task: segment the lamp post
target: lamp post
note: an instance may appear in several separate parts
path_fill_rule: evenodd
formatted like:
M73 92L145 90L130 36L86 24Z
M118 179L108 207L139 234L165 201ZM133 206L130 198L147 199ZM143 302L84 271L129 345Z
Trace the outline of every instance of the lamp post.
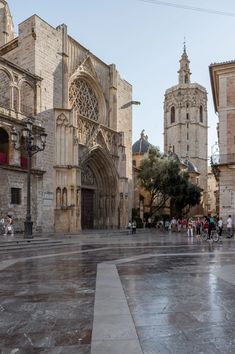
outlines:
M28 157L27 176L27 208L26 219L24 223L25 228L24 229L25 238L29 238L29 239L33 238L33 224L31 214L31 176L32 156L37 153L44 150L46 145L46 140L47 134L44 132L34 135L33 132L33 124L30 118L26 121L26 125L21 131L19 135L14 127L12 128L11 139L13 147L17 150L26 152Z

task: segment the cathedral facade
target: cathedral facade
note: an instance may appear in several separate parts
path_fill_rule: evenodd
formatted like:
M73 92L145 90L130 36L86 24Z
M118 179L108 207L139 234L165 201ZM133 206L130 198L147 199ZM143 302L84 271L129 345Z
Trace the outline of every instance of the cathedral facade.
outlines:
M32 180L32 217L34 224L34 230L43 231L74 232L88 228L113 228L126 226L131 215L132 197L132 135L132 87L128 82L121 78L114 64L108 65L67 34L67 26L63 24L54 28L36 15L31 16L19 25L19 36L14 38L11 14L6 1L0 0L1 5L0 10L1 25L0 30L0 83L1 87L0 100L0 197L0 214L12 213L18 228L22 230L26 212L27 158L13 148L9 138L13 126L19 135L28 117L32 120L34 132L46 131L47 135L47 142L45 151L34 155L31 172ZM13 198L15 192L18 197Z
M203 212L207 212L207 180L208 158L208 140L207 136L208 132L207 105L207 93L204 87L196 83L191 83L190 63L185 46L180 61L180 68L178 72L178 84L166 90L164 104L164 152L166 153L171 150L178 155L178 157L187 164L193 165L198 174L196 182L203 190L203 197L202 202Z

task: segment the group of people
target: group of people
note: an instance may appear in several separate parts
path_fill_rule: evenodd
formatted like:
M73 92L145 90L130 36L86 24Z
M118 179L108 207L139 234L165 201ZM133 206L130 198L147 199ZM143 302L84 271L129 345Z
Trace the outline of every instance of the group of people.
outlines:
M3 232L3 236L7 236L9 234L12 236L14 236L13 220L12 216L8 214L4 219L3 217L0 221L0 224L2 228Z
M224 228L224 222L222 218L214 217L209 213L208 216L185 219L178 219L174 218L174 217L170 220L165 221L165 230L169 230L173 232L181 232L182 230L186 232L188 236L200 235L203 229L208 233L208 238L212 237L211 236L211 231L217 228L220 237L221 236ZM231 215L229 215L226 221L227 238L233 237L233 221Z

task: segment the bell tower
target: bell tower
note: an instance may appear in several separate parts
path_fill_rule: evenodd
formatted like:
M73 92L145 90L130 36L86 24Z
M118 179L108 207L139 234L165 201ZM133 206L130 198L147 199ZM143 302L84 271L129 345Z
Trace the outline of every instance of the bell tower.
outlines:
M13 21L10 11L7 1L3 0L0 0L0 47L11 41L14 37L13 26L14 28Z
M179 61L180 65L178 72L178 83L166 90L164 104L164 152L167 153L171 145L173 152L177 154L180 159L184 161L189 161L195 165L200 175L197 182L204 192L204 205L206 205L207 183L208 146L207 145L208 126L207 109L207 92L204 87L197 83L191 82L190 62L187 54L185 42L184 45L183 52Z

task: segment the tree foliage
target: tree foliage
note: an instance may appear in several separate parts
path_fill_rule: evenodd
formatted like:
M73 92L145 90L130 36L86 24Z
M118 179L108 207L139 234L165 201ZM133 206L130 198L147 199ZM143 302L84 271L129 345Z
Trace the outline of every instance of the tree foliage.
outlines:
M182 211L185 207L189 207L198 204L200 200L201 189L190 182L188 174L180 171L179 163L176 159L161 155L158 148L151 147L148 152L148 156L142 160L140 168L139 176L138 176L142 186L149 192L150 198L150 206L151 214L153 214L160 209L166 206L166 203L170 201L173 209Z

